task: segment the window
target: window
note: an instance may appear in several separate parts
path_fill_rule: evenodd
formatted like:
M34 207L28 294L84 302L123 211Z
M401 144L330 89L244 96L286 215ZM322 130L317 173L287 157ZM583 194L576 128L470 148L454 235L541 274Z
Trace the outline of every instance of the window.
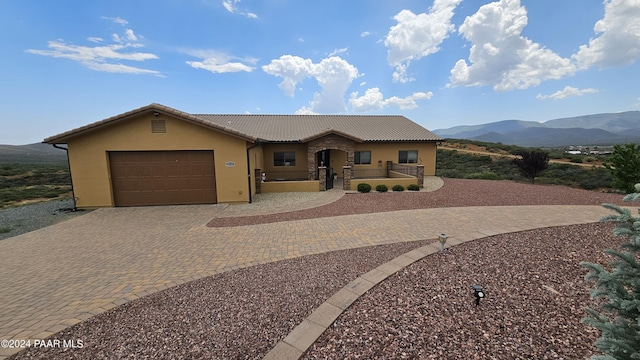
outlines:
M399 158L398 163L402 164L417 163L418 155L418 151L416 150L411 150L409 151L399 151Z
M371 164L371 151L356 151L354 154L354 163L357 164Z
M274 157L274 166L295 166L295 152L275 152L273 153Z

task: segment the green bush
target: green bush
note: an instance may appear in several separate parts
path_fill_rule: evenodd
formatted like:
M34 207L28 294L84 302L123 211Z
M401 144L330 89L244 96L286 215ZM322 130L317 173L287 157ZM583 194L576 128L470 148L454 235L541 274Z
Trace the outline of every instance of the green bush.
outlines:
M362 193L366 193L370 192L372 187L369 184L365 183L359 183L357 186L357 191Z
M409 186L408 184L407 190L414 191L419 191L420 189L419 185L417 184L410 184Z
M448 178L493 179L492 173L496 175L498 180L504 180L527 181L512 164L510 158L496 158L489 161L486 157L462 153L456 151L437 149L436 176ZM550 163L548 168L540 174L536 181L541 184L554 184L589 189L611 188L613 179L610 171L603 167L586 167L573 165L569 163Z
M11 232L12 229L9 227L0 227L0 234L8 233Z
M495 173L491 171L483 171L483 172L467 174L464 178L467 179L477 179L494 180L498 180L499 176Z
M583 162L582 158L578 157L572 157L570 160L571 163L581 163Z
M393 192L394 191L400 192L405 190L404 186L397 184L399 185L394 185L392 188Z
M388 190L388 189L387 185L383 184L380 184L376 186L376 191L381 192L387 192Z

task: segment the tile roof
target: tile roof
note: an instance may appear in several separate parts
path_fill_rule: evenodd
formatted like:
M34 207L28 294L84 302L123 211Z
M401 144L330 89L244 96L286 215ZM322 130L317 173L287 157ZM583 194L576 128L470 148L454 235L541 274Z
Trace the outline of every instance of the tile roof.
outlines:
M254 142L259 139L271 142L305 142L326 134L333 133L350 138L359 142L412 141L440 141L442 138L403 116L387 115L378 116L364 115L259 115L190 114L159 104L152 104L68 131L45 139L44 143L65 143L68 139L127 119L145 112L153 111L177 117L184 120Z
M294 142L313 138L320 133L334 131L339 134L346 134L366 142L385 141L438 141L443 139L404 116L386 115L252 115L230 115L208 114L196 114L195 116L207 121L229 127L258 138L276 142Z
M168 114L199 125L227 133L231 135L245 139L252 142L256 141L256 138L247 134L241 132L233 128L207 121L188 113L180 111L170 107L154 103L99 121L74 129L44 139L43 142L51 144L60 143L65 143L68 139L124 120L142 113L154 111L164 114Z

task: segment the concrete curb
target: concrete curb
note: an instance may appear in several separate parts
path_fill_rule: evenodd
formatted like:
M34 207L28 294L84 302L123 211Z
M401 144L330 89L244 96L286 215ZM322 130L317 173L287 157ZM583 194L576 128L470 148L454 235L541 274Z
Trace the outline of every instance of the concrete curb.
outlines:
M322 334L343 312L361 296L390 276L419 260L429 255L439 252L439 243L434 243L418 248L401 255L356 278L333 295L317 308L270 351L265 355L264 360L299 359L305 353ZM449 247L475 239L461 240L451 239Z

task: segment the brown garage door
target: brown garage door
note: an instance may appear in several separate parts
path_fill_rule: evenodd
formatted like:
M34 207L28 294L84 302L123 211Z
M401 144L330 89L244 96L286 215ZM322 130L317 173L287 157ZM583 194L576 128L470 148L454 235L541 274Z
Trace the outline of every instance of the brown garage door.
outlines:
M115 206L132 206L155 205L186 204L217 203L216 195L214 163L214 151L119 151L109 153L111 177Z

